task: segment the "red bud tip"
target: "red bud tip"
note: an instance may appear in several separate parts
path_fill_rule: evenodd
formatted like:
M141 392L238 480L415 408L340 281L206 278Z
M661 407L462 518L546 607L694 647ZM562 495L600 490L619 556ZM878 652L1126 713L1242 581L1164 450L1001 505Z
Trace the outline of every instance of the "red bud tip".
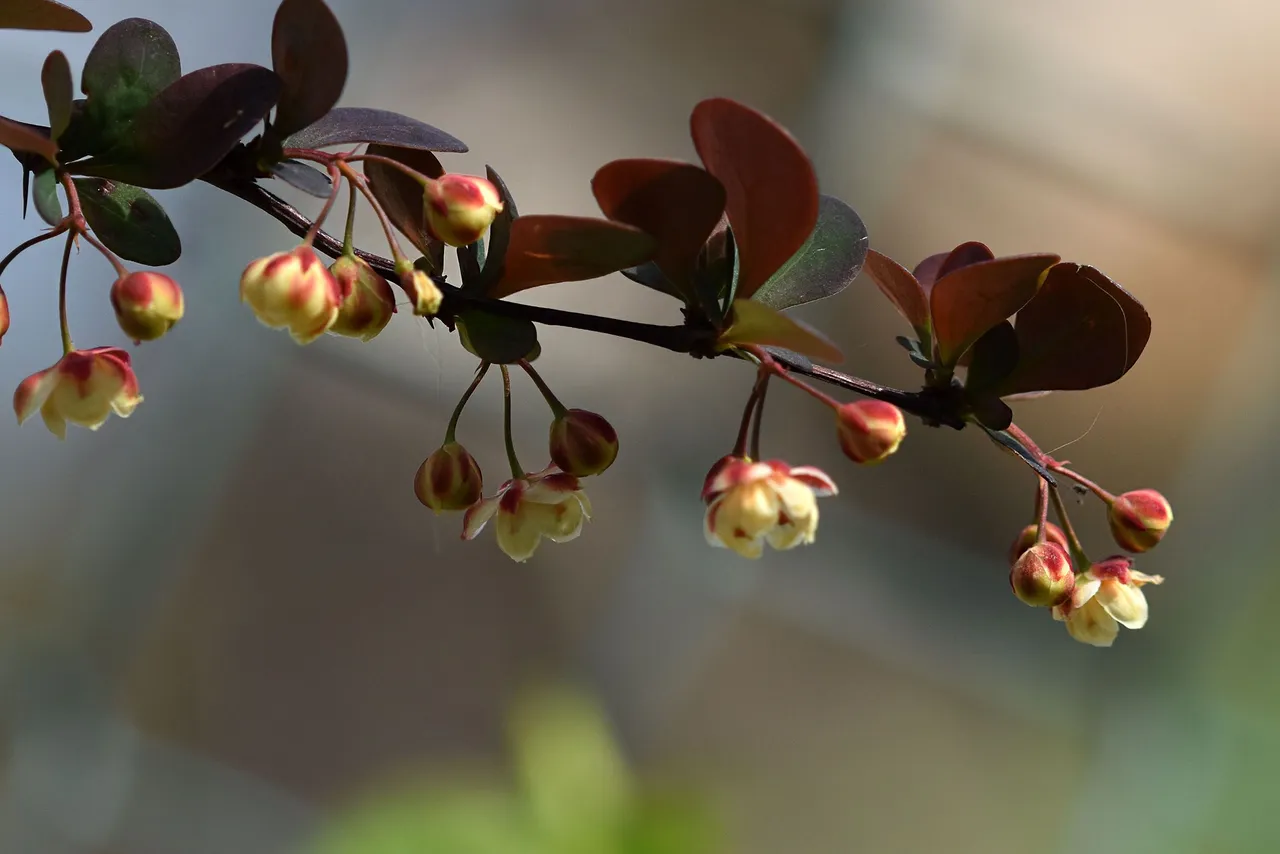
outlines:
M182 318L184 313L184 296L178 284L168 276L150 271L139 271L122 276L114 282L110 291L110 300L121 330L135 342L150 341L160 338Z
M420 502L435 512L465 510L480 500L483 493L483 480L479 465L464 447L452 441L433 452L417 471L414 482L414 491Z
M579 477L601 474L612 465L618 453L619 443L616 431L606 419L595 413L579 409L571 409L552 423L550 430L550 455L552 460L563 472Z
M0 288L0 342L10 327L10 313L7 299L2 288Z
M470 245L480 239L496 217L505 207L496 187L486 179L474 176L446 174L427 185L424 201L426 224L432 235L446 244L457 247Z
M1012 566L1023 553L1035 544L1037 532L1037 524L1031 524L1022 529L1017 539L1011 544L1008 555L1008 562ZM1046 522L1046 540L1058 545L1069 553L1069 546L1065 534L1061 528L1052 522Z
M886 459L896 451L907 433L903 413L894 405L879 400L862 400L843 405L836 410L839 441L844 454L858 464L876 464Z
M1114 538L1118 545L1130 552L1141 553L1155 547L1167 532L1173 517L1171 505L1159 492L1148 488L1124 493L1117 497L1109 508L1109 523Z
M1056 543L1045 542L1034 545L1028 549L1014 562L1010 575L1010 584L1016 596L1025 604L1035 607L1051 607L1065 602L1071 595L1075 587L1075 577L1067 551Z

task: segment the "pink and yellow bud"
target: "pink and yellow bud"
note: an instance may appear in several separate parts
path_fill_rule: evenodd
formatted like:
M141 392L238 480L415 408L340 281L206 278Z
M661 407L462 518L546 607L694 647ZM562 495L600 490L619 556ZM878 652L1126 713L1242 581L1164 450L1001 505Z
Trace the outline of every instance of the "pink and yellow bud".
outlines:
M745 557L760 558L766 541L776 551L814 542L819 515L816 498L837 494L837 486L825 473L815 467L792 467L781 461L755 462L745 458L731 456L721 459L711 469L704 484L703 497L708 506L704 518L704 533L710 545L728 548Z
M1010 575L1010 584L1015 594L1023 603L1035 607L1049 607L1063 603L1070 597L1075 586L1075 575L1066 549L1056 543L1046 542L1033 545L1022 553L1013 564Z
M443 300L443 293L429 275L424 271L407 266L400 273L400 284L405 291L414 307L413 311L415 315L425 317L434 317L438 312Z
M338 315L328 332L367 341L380 334L396 311L394 294L389 283L364 260L354 255L343 255L329 269L340 289L346 296L340 307Z
M1124 556L1114 556L1093 565L1079 580L1070 598L1053 609L1054 619L1065 622L1069 634L1078 641L1100 647L1110 647L1118 635L1120 626L1135 630L1143 627L1148 619L1148 603L1140 587L1149 584L1161 584L1164 578L1145 574L1132 569L1132 559Z
M505 206L496 187L486 179L474 176L446 174L427 184L424 200L426 224L432 236L448 245L458 247L470 245L480 239Z
M336 321L347 294L310 246L303 245L289 252L277 253L255 261L247 267L241 277L240 292L241 300L248 303L261 323L272 328L286 328L298 344L307 344L324 334Z
M69 352L53 366L30 376L19 384L14 394L14 409L20 424L39 411L46 426L58 438L65 439L67 422L97 430L113 412L121 417L128 417L143 399L127 352L118 348L103 347Z
M856 463L871 464L882 462L897 450L906 434L906 425L901 409L891 404L876 400L861 400L841 406L836 410L839 441L844 454Z
M7 299L2 288L0 288L0 343L10 327L10 313Z
M550 428L550 454L552 460L563 472L579 477L601 474L612 465L618 453L619 445L617 433L609 422L598 414L580 409L570 409L555 419Z
M566 542L578 538L585 522L590 519L591 505L576 477L565 473L553 465L541 472L506 481L495 495L472 505L465 514L462 539L473 540L490 520L494 519L499 548L516 562L524 562L533 555L543 538L556 542Z
M465 448L456 442L449 442L431 454L418 469L414 481L414 492L422 504L435 512L465 510L481 500L483 491L482 473L478 464Z
M1022 554L1036 543L1038 526L1034 523L1023 528L1016 540L1011 544L1008 555L1008 562L1012 566ZM1069 546L1065 534L1061 528L1052 522L1045 522L1046 541L1058 545L1064 550L1069 552Z
M1151 489L1129 491L1117 497L1110 505L1108 515L1110 527L1114 538L1118 545L1130 552L1141 553L1155 547L1167 532L1173 517L1171 505L1159 492Z
M151 271L137 271L118 278L113 284L110 293L110 300L121 330L136 343L155 340L161 337L184 316L184 298L181 288L171 277Z

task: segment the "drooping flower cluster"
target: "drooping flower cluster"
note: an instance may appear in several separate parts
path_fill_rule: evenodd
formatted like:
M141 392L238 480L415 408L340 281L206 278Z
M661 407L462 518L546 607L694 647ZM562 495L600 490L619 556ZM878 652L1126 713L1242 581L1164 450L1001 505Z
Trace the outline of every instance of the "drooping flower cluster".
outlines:
M826 473L812 466L792 467L780 460L758 461L731 455L720 460L707 475L702 494L705 503L704 530L708 544L728 548L747 558L760 558L766 541L774 550L785 550L814 542L819 518L816 498L837 495L838 487Z

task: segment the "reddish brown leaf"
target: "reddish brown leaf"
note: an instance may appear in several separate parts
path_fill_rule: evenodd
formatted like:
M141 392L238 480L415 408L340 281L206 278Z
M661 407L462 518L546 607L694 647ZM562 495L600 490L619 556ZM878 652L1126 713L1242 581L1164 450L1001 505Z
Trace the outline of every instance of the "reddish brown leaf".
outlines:
M418 182L395 167L367 159L363 164L364 171L369 180L371 189L392 222L424 256L431 257L431 247L436 242L427 231L424 212L424 189ZM382 156L404 164L430 178L438 178L445 172L437 157L429 151L376 144L368 146L368 154Z
M632 226L600 219L557 215L518 216L513 222L502 276L488 295L498 299L526 289L546 284L597 278L651 260L656 249L655 241L650 235Z
M766 345L784 348L796 353L834 363L843 362L843 355L837 346L819 332L787 315L754 300L736 299L733 304L730 316L730 325L720 336L717 343L722 350L734 345L747 344Z
M1018 312L1015 326L1019 351L1017 367L995 389L1000 395L1053 390L1082 390L1109 384L1124 375L1138 360L1150 337L1151 321L1141 302L1093 267L1065 263L1054 266L1033 299Z
M914 275L887 256L871 249L868 253L862 270L895 306L899 312L923 338L929 327L929 308L925 292Z
M806 154L791 134L768 117L734 101L716 97L699 103L692 113L691 126L694 145L707 170L723 184L726 191L726 212L736 240L739 264L736 298L748 298L800 249L814 229L820 208L816 175Z
M929 256L916 265L912 273L927 296L938 277L938 273L942 265L950 256L950 251Z
M716 178L700 167L678 161L654 159L624 159L613 161L600 168L592 179L593 192L602 210L608 218L637 227L653 236L659 246L654 260L670 280L684 292L699 252L722 216L725 205L725 189Z
M962 267L936 281L930 293L932 327L941 363L953 366L959 357L984 333L1022 308L1035 294L1041 275L1060 258L1049 253L1006 257Z
M3 0L0 4L0 29L16 29L73 32L89 32L92 28L90 21L74 10L53 0Z
M311 124L326 114L337 102L344 88L348 70L348 52L341 25L323 0L283 0L277 10L272 31L273 68L282 80L283 87L273 124L281 136L286 136Z
M55 163L58 149L56 143L48 136L19 123L0 117L0 144L9 148L16 152L31 152L39 155L51 163Z
M933 282L959 269L974 264L994 260L996 256L986 245L979 242L967 242L958 246L945 256L933 278Z

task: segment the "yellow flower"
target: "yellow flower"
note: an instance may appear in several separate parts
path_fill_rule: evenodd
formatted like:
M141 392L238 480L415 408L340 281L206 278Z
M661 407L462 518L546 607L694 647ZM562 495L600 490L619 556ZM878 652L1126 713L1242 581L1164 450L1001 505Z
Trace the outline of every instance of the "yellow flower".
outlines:
M20 425L38 410L48 429L61 440L65 438L67 421L96 431L113 412L121 417L128 417L142 400L128 352L117 348L103 347L86 350L74 350L66 354L53 366L30 376L19 384L14 396L14 408Z
M516 562L523 562L533 555L544 536L554 542L567 542L578 537L585 522L590 518L591 506L576 477L566 474L553 465L543 471L507 481L494 496L480 501L467 510L464 519L462 538L468 540L474 539L494 516L498 547Z
M1053 619L1065 622L1069 634L1077 641L1099 647L1110 647L1118 635L1120 626L1134 630L1142 628L1147 622L1149 610L1147 601L1141 587L1146 584L1162 584L1162 576L1150 576L1132 569L1132 560L1122 556L1116 556L1095 564L1079 578L1069 601L1053 608Z
M746 558L760 558L765 542L778 551L814 542L819 517L816 498L836 494L837 486L825 473L814 467L792 467L781 461L754 462L746 458L730 456L722 459L713 467L704 484L703 497L708 506L704 518L704 532L710 545L729 548Z
M336 321L347 294L310 246L304 245L290 252L278 253L255 261L247 267L241 277L240 292L241 300L248 303L261 323L272 328L288 328L291 335L299 344L306 344L325 334Z

